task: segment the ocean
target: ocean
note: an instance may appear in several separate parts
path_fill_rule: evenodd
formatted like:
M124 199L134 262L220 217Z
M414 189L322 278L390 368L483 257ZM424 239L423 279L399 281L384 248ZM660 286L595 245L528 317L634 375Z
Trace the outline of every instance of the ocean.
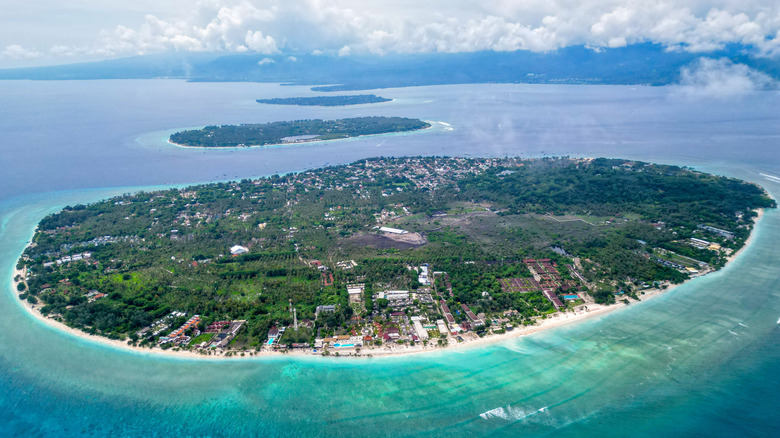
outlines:
M780 190L780 145L780 92L759 92L731 100L693 99L674 87L531 85L462 85L372 90L394 102L341 108L266 106L254 99L314 95L305 87L242 83L191 83L175 80L48 82L0 80L0 436L232 437L237 436L658 436L775 436L780 430L780 264L780 213L768 210L754 232L753 244L722 271L690 282L656 298L587 321L485 346L458 348L420 355L368 359L276 357L228 360L202 360L166 357L117 349L59 332L25 313L11 285L12 269L38 221L61 207L132 191L289 172L376 156L429 155L556 155L620 157L686 166L761 183L776 199ZM195 126L370 115L404 116L439 122L432 129L421 132L264 148L213 150L177 148L164 142L171 131Z

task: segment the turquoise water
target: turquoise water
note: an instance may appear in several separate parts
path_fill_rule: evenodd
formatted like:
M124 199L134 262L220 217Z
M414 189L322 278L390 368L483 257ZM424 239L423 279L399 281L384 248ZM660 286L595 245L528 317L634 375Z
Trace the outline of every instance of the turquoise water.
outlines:
M10 287L11 269L41 217L65 205L99 199L145 185L178 184L289 171L380 154L566 154L617 156L692 165L709 171L757 181L777 196L780 186L760 173L780 176L778 93L765 93L735 102L681 102L663 88L522 86L430 87L383 91L379 94L396 99L396 105L383 105L379 113L408 115L453 124L453 130L355 141L247 151L190 151L166 147L148 133L207 123L283 119L292 115L248 103L264 96L297 95L302 90L263 84L191 84L174 81L106 81L54 83L0 82L0 153L0 313L0 432L5 436L349 436L558 436L656 436L660 431L675 436L773 436L780 428L776 407L780 401L780 269L777 262L780 245L780 213L769 210L755 231L754 243L723 271L696 280L658 297L582 323L485 346L459 348L422 355L367 359L274 357L221 360L171 358L118 349L70 336L38 322L24 312ZM307 109L306 117L356 115L368 109Z

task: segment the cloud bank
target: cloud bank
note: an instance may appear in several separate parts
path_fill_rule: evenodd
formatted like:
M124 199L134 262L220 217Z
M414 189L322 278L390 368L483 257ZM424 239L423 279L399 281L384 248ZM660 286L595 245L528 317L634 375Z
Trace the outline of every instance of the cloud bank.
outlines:
M456 0L396 0L392 2L369 2L361 0L200 0L184 12L146 15L142 22L118 24L108 28L94 41L78 46L52 46L40 52L50 56L96 55L111 56L169 51L198 51L255 52L268 55L283 52L329 53L339 55L400 53L467 52L486 50L505 51L526 50L543 52L573 45L586 45L596 50L647 42L662 44L669 49L702 53L724 48L728 43L752 47L758 56L780 57L780 3L761 0L539 0L495 0L487 2ZM15 47L9 42L2 56L17 56Z
M680 85L679 91L686 97L699 98L731 99L749 94L764 89L774 88L776 84L772 78L743 64L736 64L725 58L718 59L700 58L696 63L681 70Z

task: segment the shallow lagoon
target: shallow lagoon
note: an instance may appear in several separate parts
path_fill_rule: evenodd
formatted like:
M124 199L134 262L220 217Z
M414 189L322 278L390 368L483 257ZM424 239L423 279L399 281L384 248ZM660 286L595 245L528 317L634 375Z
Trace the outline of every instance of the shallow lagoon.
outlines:
M61 207L149 186L251 177L345 162L376 155L540 155L615 156L684 165L759 182L777 197L780 185L762 174L780 176L780 93L763 92L733 101L691 100L669 88L631 87L491 85L427 87L371 91L396 100L375 106L312 108L258 105L254 99L313 94L304 88L259 84L160 81L0 82L0 286L0 394L2 434L13 436L64 436L89 435L147 436L326 435L549 435L565 432L571 435L648 436L663 430L679 435L769 435L780 427L775 408L780 398L780 324L780 271L777 262L780 245L780 215L770 210L756 229L754 243L724 271L692 282L656 299L586 322L485 347L456 349L423 355L364 360L279 358L224 361L185 360L118 350L72 337L41 324L23 312L10 286L11 269L40 217ZM448 123L424 132L277 147L208 151L178 148L165 144L166 131L208 124L275 121L288 119L356 117L364 115L398 115Z

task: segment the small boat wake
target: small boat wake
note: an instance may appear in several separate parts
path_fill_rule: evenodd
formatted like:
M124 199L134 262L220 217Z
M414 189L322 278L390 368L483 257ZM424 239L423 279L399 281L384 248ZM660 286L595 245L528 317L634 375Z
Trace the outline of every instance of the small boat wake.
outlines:
M441 125L445 131L453 131L454 129L451 124L445 122L439 121L440 122L436 122Z
M758 173L766 179L773 182L780 183L780 177L760 172Z
M496 418L509 421L514 421L523 420L539 413L544 413L548 411L548 407L543 407L537 410L528 412L520 408L512 407L510 404L505 407L498 407L484 412L479 415L482 419L487 420Z

